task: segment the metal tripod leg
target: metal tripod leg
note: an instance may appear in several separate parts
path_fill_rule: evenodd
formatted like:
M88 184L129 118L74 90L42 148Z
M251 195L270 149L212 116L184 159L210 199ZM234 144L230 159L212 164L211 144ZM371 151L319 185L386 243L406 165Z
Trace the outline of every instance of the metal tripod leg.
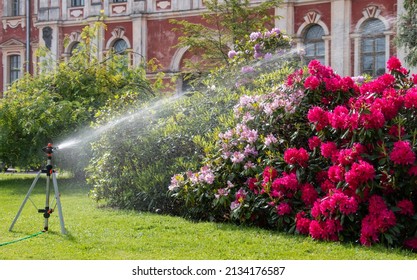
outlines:
M29 198L29 197L35 186L42 172L40 171L39 171L32 184L24 200L21 205L19 210L11 225L9 229L9 231L12 231L13 228L23 209L26 203Z
M58 213L60 221L61 231L62 234L66 234L66 228L65 230L64 220L63 216L62 209L58 187L56 176L56 173L54 172L52 173L52 177L53 183L55 196L57 204L58 209Z

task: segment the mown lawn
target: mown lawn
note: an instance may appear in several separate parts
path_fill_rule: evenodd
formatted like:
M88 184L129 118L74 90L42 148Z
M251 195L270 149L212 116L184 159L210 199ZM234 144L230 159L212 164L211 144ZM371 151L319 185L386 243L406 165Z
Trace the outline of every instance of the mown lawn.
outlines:
M68 235L61 235L57 212L52 214L49 223L50 231L35 237L0 247L0 259L5 260L171 260L272 260L280 259L287 260L387 260L417 259L417 254L408 251L377 246L366 248L353 244L318 242L306 237L289 235L256 228L241 227L227 224L207 223L194 223L177 217L117 210L100 207L87 195L89 191L84 184L67 178L58 178L64 217ZM33 180L34 175L10 174L0 174L0 244L19 239L40 231L44 227L42 214L37 213L36 209L29 200L12 233L7 231ZM31 198L38 208L44 208L45 192L45 182L43 177L36 186Z

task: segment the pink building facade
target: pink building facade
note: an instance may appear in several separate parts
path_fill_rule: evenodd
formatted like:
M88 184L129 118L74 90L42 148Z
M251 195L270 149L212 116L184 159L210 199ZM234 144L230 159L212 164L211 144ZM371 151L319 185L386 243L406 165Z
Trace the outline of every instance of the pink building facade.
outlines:
M110 49L118 51L128 50L131 54L130 59L131 65L138 65L142 60L157 59L168 75L181 72L184 59L189 57L186 48L174 48L177 42L178 36L172 29L169 19L183 19L196 22L201 21L201 14L207 11L204 5L204 0L0 0L0 12L2 26L0 30L0 91L4 91L12 82L22 76L25 72L36 73L39 59L35 54L37 49L42 46L49 48L53 57L60 60L70 56L80 39L80 34L83 27L96 22L100 14L104 12L106 28L95 42L98 47L98 55L103 58ZM282 5L271 12L282 17L275 22L276 26L294 38L298 48L305 50L308 59L319 59L323 63L332 67L341 75L359 75L363 73L378 75L384 71L385 64L389 57L394 55L402 58L405 54L394 46L393 39L396 32L396 18L402 10L403 0L284 0ZM64 37L69 36L69 44L64 46ZM254 6L263 0L252 0Z

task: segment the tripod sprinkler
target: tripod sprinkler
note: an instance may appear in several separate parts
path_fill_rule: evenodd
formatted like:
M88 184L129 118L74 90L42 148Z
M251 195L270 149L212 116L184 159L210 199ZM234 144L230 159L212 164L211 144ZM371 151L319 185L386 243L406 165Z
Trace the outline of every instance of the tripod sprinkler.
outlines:
M57 183L56 174L53 168L52 161L52 157L54 150L58 149L57 147L53 147L51 143L47 143L49 144L41 150L46 153L47 159L47 164L44 170L39 171L30 188L16 216L11 225L9 230L11 231L22 211L24 206L27 201L41 174L41 173L45 173L47 175L46 180L46 192L45 207L42 209L38 209L38 213L43 213L44 221L44 229L45 233L49 229L48 220L51 214L55 210L52 208L50 208L50 181L52 176L52 179L57 207L61 226L61 231L64 235L66 233L62 211L60 196Z

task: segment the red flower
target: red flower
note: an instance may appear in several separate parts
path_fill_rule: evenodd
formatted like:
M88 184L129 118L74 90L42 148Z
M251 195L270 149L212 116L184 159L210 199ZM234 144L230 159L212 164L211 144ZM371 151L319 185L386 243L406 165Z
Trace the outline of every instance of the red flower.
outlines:
M369 214L362 219L362 224L360 240L361 244L369 246L374 242L379 241L379 234L386 232L390 228L396 225L396 218L394 213L390 210L388 210L386 205L384 201L381 196L373 195L369 200Z
M275 179L278 175L278 174L277 170L272 167L268 166L264 169L263 174L263 181L264 183L269 182Z
M345 129L348 127L350 118L349 113L349 109L344 106L338 105L333 111L333 112L328 114L329 116L328 118L330 123L333 128L338 129Z
M319 147L321 143L321 141L319 137L315 136L314 136L310 138L309 137L308 143L310 150L314 150L312 149Z
M335 157L333 156L337 155L338 151L336 144L333 142L323 142L321 145L321 153L323 157L330 158Z
M313 205L313 203L317 200L318 194L318 193L314 187L314 186L308 183L305 183L301 188L301 198L304 203L308 206Z
M414 84L417 84L417 74L412 74L412 79Z
M294 192L297 191L298 187L298 181L296 177L296 174L294 173L286 174L288 173L283 173L283 177L275 179L272 184L272 188L275 189L280 189L280 187L283 187L285 191L290 191Z
M399 213L403 215L410 216L414 216L415 213L414 206L413 202L409 200L405 199L403 200L402 200L397 203L397 207L400 208L400 212Z
M413 166L408 170L408 174L412 176L417 176L417 166Z
M401 140L394 143L394 146L389 156L390 160L394 162L395 164L404 165L409 165L413 164L416 158L415 154L412 150L412 148L409 142L407 141L401 141Z
M316 77L314 76L310 76L308 77L307 77L304 83L304 87L307 89L314 90L318 88L320 84L320 80Z
M311 221L310 219L306 218L305 217L305 213L302 211L298 213L297 212L295 220L296 222L296 230L301 234L308 234Z
M391 71L394 70L399 70L401 67L402 66L400 60L396 57L391 57L387 62L387 69Z
M351 169L347 172L345 174L345 179L348 184L352 187L355 188L361 184L366 182L369 180L373 179L375 176L375 171L374 167L370 164L360 159L358 163L353 163Z
M256 194L258 194L259 190L258 192L258 187L256 183L258 182L258 179L256 178L250 177L252 178L248 178L247 182L246 182L250 190L254 192Z
M405 135L405 130L403 126L402 125L399 129L398 125L392 125L388 133L392 136L399 138Z
M417 249L417 237L413 237L413 238L408 239L404 241L404 246L414 251L416 251Z
M338 165L334 165L330 167L328 171L328 176L331 181L335 183L337 183L344 180L345 169L342 166Z
M417 108L417 88L413 87L414 88L409 89L406 94L404 98L404 106L407 108Z
M291 213L291 207L287 202L283 202L279 204L276 209L279 216L283 216Z
M310 122L315 124L316 129L317 131L321 131L324 128L329 124L328 115L327 111L326 111L320 107L316 107L318 106L311 108L308 112L307 117Z
M309 158L309 155L307 151L303 148L298 149L294 148L288 148L284 153L284 161L288 164L297 164L301 166L301 167L305 167L307 166L307 162Z
M324 239L325 235L325 232L322 226L318 221L314 220L312 220L310 224L309 231L310 234L313 239Z

